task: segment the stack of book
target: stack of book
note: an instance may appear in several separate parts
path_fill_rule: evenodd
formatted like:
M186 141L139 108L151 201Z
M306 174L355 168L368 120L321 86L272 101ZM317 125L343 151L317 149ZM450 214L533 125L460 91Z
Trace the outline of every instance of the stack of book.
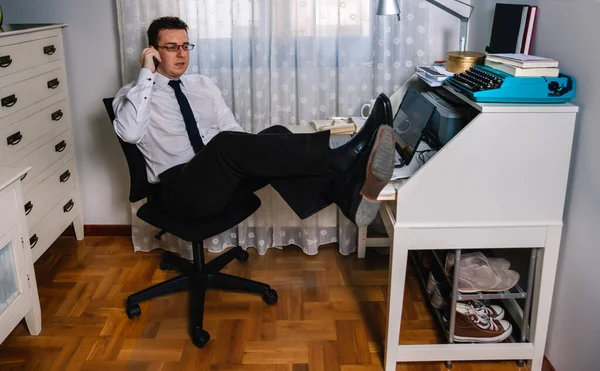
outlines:
M558 61L548 58L524 54L490 54L486 56L484 64L490 67L504 72L514 76L541 77L558 77L559 74Z

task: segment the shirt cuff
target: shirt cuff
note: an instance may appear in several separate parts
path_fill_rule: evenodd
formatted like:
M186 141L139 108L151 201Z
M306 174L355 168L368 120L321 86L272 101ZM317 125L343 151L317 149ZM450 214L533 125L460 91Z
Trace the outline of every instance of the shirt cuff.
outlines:
M154 75L149 69L145 68L141 68L137 79L136 85L143 86L152 86L153 82L154 82Z

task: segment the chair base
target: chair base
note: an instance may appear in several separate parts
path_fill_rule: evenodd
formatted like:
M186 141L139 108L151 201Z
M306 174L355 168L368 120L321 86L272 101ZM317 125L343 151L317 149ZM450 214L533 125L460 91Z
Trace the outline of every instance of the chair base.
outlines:
M172 269L178 271L181 275L145 289L128 296L126 312L130 319L141 314L139 303L158 297L184 291L189 291L189 304L188 329L192 342L198 347L202 348L210 339L209 333L202 328L203 321L205 294L206 289L213 288L261 294L265 302L270 305L275 304L278 298L276 291L272 289L267 284L219 272L221 269L234 259L244 262L248 260L248 253L238 246L222 254L208 263L204 263L204 250L201 243L193 243L193 263L167 251L163 255L159 268L163 270Z

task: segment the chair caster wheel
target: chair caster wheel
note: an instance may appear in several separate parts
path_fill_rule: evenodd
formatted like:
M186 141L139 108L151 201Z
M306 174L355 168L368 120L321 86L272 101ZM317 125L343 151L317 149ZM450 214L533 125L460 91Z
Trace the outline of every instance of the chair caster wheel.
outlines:
M249 254L247 251L243 250L241 250L236 257L237 260L241 262L247 262L249 258Z
M452 369L452 362L446 361L445 363L445 367L448 369Z
M159 267L160 269L164 271L167 270L171 270L172 268L170 264L166 262L161 260Z
M525 363L524 362L523 360L520 360L516 361L517 366L519 367L523 367Z
M191 335L191 339L194 345L199 348L203 348L210 339L210 335L206 330L200 329L198 330L200 331L194 331Z
M269 289L268 291L263 294L263 299L267 304L272 305L276 303L278 299L278 295L276 291L272 289Z
M128 304L126 309L127 317L131 319L140 315L141 315L141 309L139 305L140 304Z

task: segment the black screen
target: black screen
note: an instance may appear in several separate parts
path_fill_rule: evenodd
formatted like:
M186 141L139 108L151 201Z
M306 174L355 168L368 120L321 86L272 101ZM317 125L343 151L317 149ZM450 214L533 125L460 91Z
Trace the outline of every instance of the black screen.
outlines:
M394 118L393 127L394 125L394 136L396 147L400 155L406 164L410 163L421 140L422 134L435 108L436 107L419 93L410 87L406 93L402 102Z

